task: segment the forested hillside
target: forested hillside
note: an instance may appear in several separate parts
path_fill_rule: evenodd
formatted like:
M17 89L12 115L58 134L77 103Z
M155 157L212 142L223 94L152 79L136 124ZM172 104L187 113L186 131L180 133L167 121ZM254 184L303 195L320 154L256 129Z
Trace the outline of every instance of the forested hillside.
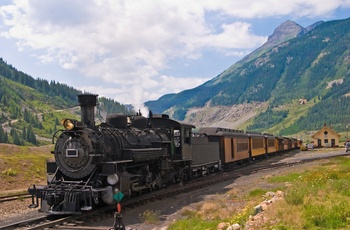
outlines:
M222 106L227 107L247 103L257 102L262 103L267 102L268 107L252 120L247 128L256 131L272 131L279 134L292 134L304 130L318 130L324 123L333 124L337 131L344 131L346 122L350 121L349 109L350 103L349 90L350 66L350 19L320 23L313 29L307 30L296 37L283 42L269 49L263 54L259 48L260 55L254 59L236 65L201 86L175 94L164 96L156 101L151 101L146 103L149 109L159 112L171 111L176 118L182 120L189 119L189 111L194 108L218 107ZM308 103L303 107L298 105L298 99L304 99ZM191 118L196 115L192 113Z
M48 143L56 130L59 129L61 119L65 117L73 117L80 119L77 97L82 92L66 85L55 81L48 82L47 80L39 79L35 79L7 64L4 60L0 58L0 123L2 124L0 128L0 143L11 143L19 145L39 145ZM125 114L134 113L131 109L111 99L100 97L98 106L101 118L101 114L112 113L121 113Z

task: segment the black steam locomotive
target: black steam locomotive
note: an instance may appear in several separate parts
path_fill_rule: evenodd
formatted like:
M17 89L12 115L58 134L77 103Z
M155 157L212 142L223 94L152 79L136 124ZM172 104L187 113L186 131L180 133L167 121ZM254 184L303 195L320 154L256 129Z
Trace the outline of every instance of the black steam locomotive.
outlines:
M294 139L274 137L270 135L256 134L246 134L241 131L222 128L203 128L198 135L192 132L195 126L170 119L167 115L150 115L148 119L140 114L129 116L118 114L108 115L105 123L95 125L95 118L94 113L98 95L84 94L77 97L81 108L81 121L70 119L64 119L62 123L65 129L57 132L53 138L57 138L53 153L56 161L47 163L48 185L33 185L28 190L33 198L33 203L30 207L40 207L40 211L52 214L78 214L104 204L113 204L129 197L143 192L161 188L169 184L198 177L211 172L220 170L223 166L257 157L296 148L301 144Z
M95 125L94 109L97 101L97 95L78 95L78 100L81 107L81 121L66 119L62 122L65 128L57 138L54 149L55 162L47 162L48 185L42 186L33 186L28 189L29 193L36 197L36 202L31 207L41 206L40 211L52 214L76 214L102 204L113 204L125 197L163 187L164 185L184 179L190 175L191 161L191 138L193 125L184 124L170 119L164 115L159 116L155 115L147 119L142 116L130 116L115 114L107 116L106 123ZM217 159L206 167L219 167L220 160Z

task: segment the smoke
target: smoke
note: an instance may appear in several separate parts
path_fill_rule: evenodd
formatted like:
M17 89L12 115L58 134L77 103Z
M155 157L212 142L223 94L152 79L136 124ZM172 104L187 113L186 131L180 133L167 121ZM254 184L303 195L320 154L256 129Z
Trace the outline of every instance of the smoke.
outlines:
M145 90L140 87L140 85L134 85L136 86L132 87L131 94L130 96L132 97L132 105L134 108L136 112L141 112L142 116L148 117L149 111L149 109L145 106L143 102L146 101L143 99L147 98L145 94L147 94Z

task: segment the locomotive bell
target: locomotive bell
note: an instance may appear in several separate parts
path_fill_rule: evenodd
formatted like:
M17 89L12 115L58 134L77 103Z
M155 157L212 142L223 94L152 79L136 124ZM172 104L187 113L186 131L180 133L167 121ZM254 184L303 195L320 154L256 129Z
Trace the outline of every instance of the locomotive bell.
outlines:
M82 125L84 125L83 123L78 121L74 119L65 118L61 120L61 124L63 125L66 130L72 130L76 128L81 128L85 127Z
M69 119L62 119L61 123L65 128L67 130L72 130L74 127L73 121Z

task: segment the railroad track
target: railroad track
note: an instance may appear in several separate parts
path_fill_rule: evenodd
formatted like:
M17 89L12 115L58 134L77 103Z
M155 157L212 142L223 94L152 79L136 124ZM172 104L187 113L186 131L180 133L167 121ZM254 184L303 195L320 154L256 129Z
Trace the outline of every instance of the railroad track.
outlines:
M146 204L153 201L174 197L174 194L178 195L205 189L212 185L231 180L233 181L240 177L250 175L264 170L268 170L294 166L294 165L306 163L322 159L327 159L342 156L349 156L350 153L345 153L340 155L332 156L316 157L308 159L303 159L293 162L285 162L279 163L273 162L257 161L253 164L244 165L237 168L205 176L181 185L177 184L158 190L135 197L129 199L122 203L124 209L132 209ZM98 222L104 219L112 218L115 210L115 206L109 206L98 209L83 214L79 216L71 216L52 219L48 217L24 221L3 227L1 229L67 229L65 230L72 229L94 229L99 230L106 229L104 230L113 229L112 226L99 226L89 227L87 223Z
M31 198L31 197L32 196L27 193L18 193L20 194L16 194L8 195L0 196L0 203L8 202L10 201L19 200Z

